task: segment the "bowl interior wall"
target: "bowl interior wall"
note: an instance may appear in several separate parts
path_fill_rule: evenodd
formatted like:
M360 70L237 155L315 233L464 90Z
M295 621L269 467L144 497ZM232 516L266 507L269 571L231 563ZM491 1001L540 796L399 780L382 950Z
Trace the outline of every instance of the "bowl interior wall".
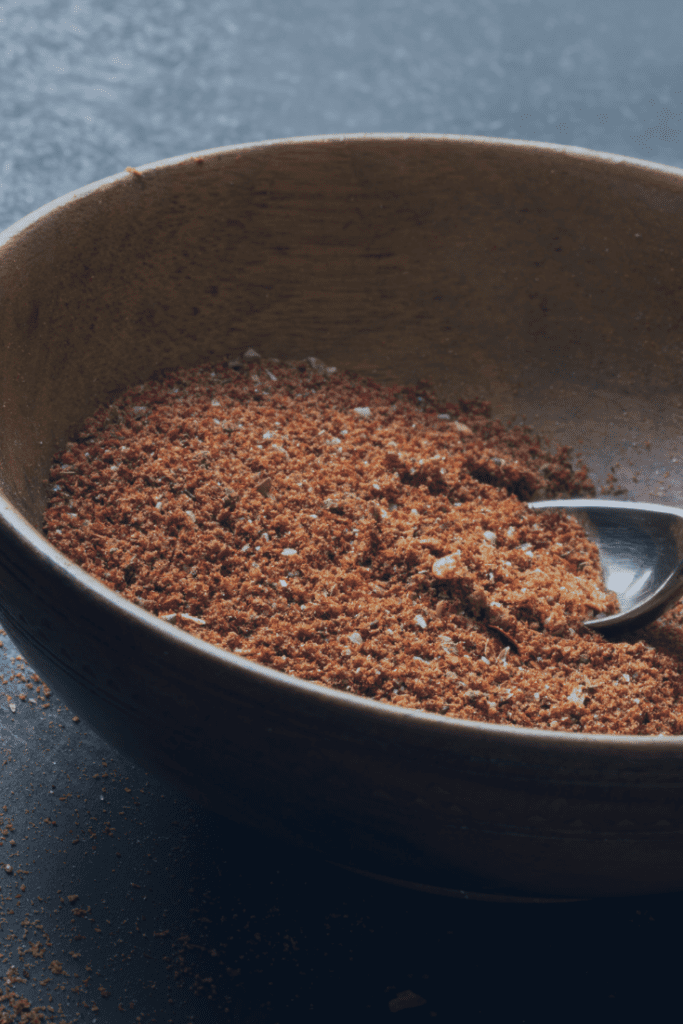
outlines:
M264 355L285 359L316 355L329 363L397 383L432 378L443 397L482 397L491 400L494 416L527 420L541 435L579 450L599 485L617 462L616 479L632 498L683 504L683 482L676 462L683 419L682 300L681 287L683 179L676 174L575 153L447 138L282 142L186 160L108 184L51 213L10 240L0 260L0 313L3 326L0 386L0 486L34 526L40 526L47 495L46 479L50 461L89 412L160 368L217 360L252 346Z

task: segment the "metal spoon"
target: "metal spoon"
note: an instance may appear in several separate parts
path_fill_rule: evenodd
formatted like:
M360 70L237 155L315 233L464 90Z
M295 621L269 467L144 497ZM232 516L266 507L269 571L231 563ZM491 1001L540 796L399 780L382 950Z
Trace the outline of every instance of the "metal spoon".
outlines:
M603 500L570 499L532 502L527 505L532 510L564 510L575 517L598 547L605 587L617 595L620 613L585 621L584 626L605 632L615 629L636 628L656 619L683 594L683 509L655 504Z

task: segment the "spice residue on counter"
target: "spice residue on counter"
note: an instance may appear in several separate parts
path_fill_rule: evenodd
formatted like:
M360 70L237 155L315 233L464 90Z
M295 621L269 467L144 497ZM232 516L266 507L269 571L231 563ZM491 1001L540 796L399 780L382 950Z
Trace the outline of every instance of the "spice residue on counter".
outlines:
M427 385L398 389L330 370L315 358L291 366L262 359L251 349L240 362L172 372L132 389L90 419L52 467L45 525L48 539L87 571L146 610L204 640L297 677L384 702L459 718L568 731L646 733L683 733L679 701L682 663L675 643L657 649L640 638L614 644L582 625L585 619L617 609L615 597L604 592L597 551L576 522L564 513L532 512L525 503L533 498L595 494L584 468L573 469L568 448L552 453L523 426L507 427L492 419L486 402L440 402Z

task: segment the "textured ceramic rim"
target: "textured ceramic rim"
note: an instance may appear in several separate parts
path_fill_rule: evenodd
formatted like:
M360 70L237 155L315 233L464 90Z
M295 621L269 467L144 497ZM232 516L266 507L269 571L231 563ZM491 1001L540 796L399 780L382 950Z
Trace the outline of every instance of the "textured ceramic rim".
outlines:
M372 701L367 698L323 687L251 661L194 637L143 610L87 573L60 552L18 512L0 490L0 515L11 529L28 544L59 573L64 574L76 585L90 591L121 614L137 619L140 624L159 631L164 636L222 664L254 671L277 686L287 686L320 697L322 690L327 699L341 706L363 708L368 715L409 717L427 723L435 730L490 732L530 746L586 745L586 750L606 747L626 753L654 753L663 744L670 750L672 746L683 746L683 736L659 735L644 736L574 733L519 726L469 721ZM591 160L596 164L625 164L683 178L683 169L640 159L568 145L484 136L425 133L356 133L346 134L289 137L217 147L162 159L134 168L140 174L178 165L197 158L272 147L348 141L437 141L470 142L480 145L544 151ZM0 232L0 250L32 225L59 209L130 178L130 171L123 171L84 186L47 203Z

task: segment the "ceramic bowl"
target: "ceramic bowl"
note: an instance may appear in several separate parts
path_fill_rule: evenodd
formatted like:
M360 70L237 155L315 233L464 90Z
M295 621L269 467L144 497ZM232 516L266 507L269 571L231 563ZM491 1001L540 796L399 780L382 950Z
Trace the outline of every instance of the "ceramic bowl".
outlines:
M382 704L289 677L196 640L117 595L78 568L47 542L41 530L50 461L94 408L157 370L238 355L251 345L268 358L318 357L338 367L406 383L432 377L444 398L483 396L500 419L525 417L542 437L580 449L598 485L611 470L629 498L682 504L680 436L683 413L683 173L653 163L547 144L458 136L370 134L276 140L185 155L112 176L52 202L0 234L0 620L23 654L70 708L114 746L205 805L276 840L300 844L350 868L436 891L515 899L569 898L683 889L683 738L580 735L460 721Z

